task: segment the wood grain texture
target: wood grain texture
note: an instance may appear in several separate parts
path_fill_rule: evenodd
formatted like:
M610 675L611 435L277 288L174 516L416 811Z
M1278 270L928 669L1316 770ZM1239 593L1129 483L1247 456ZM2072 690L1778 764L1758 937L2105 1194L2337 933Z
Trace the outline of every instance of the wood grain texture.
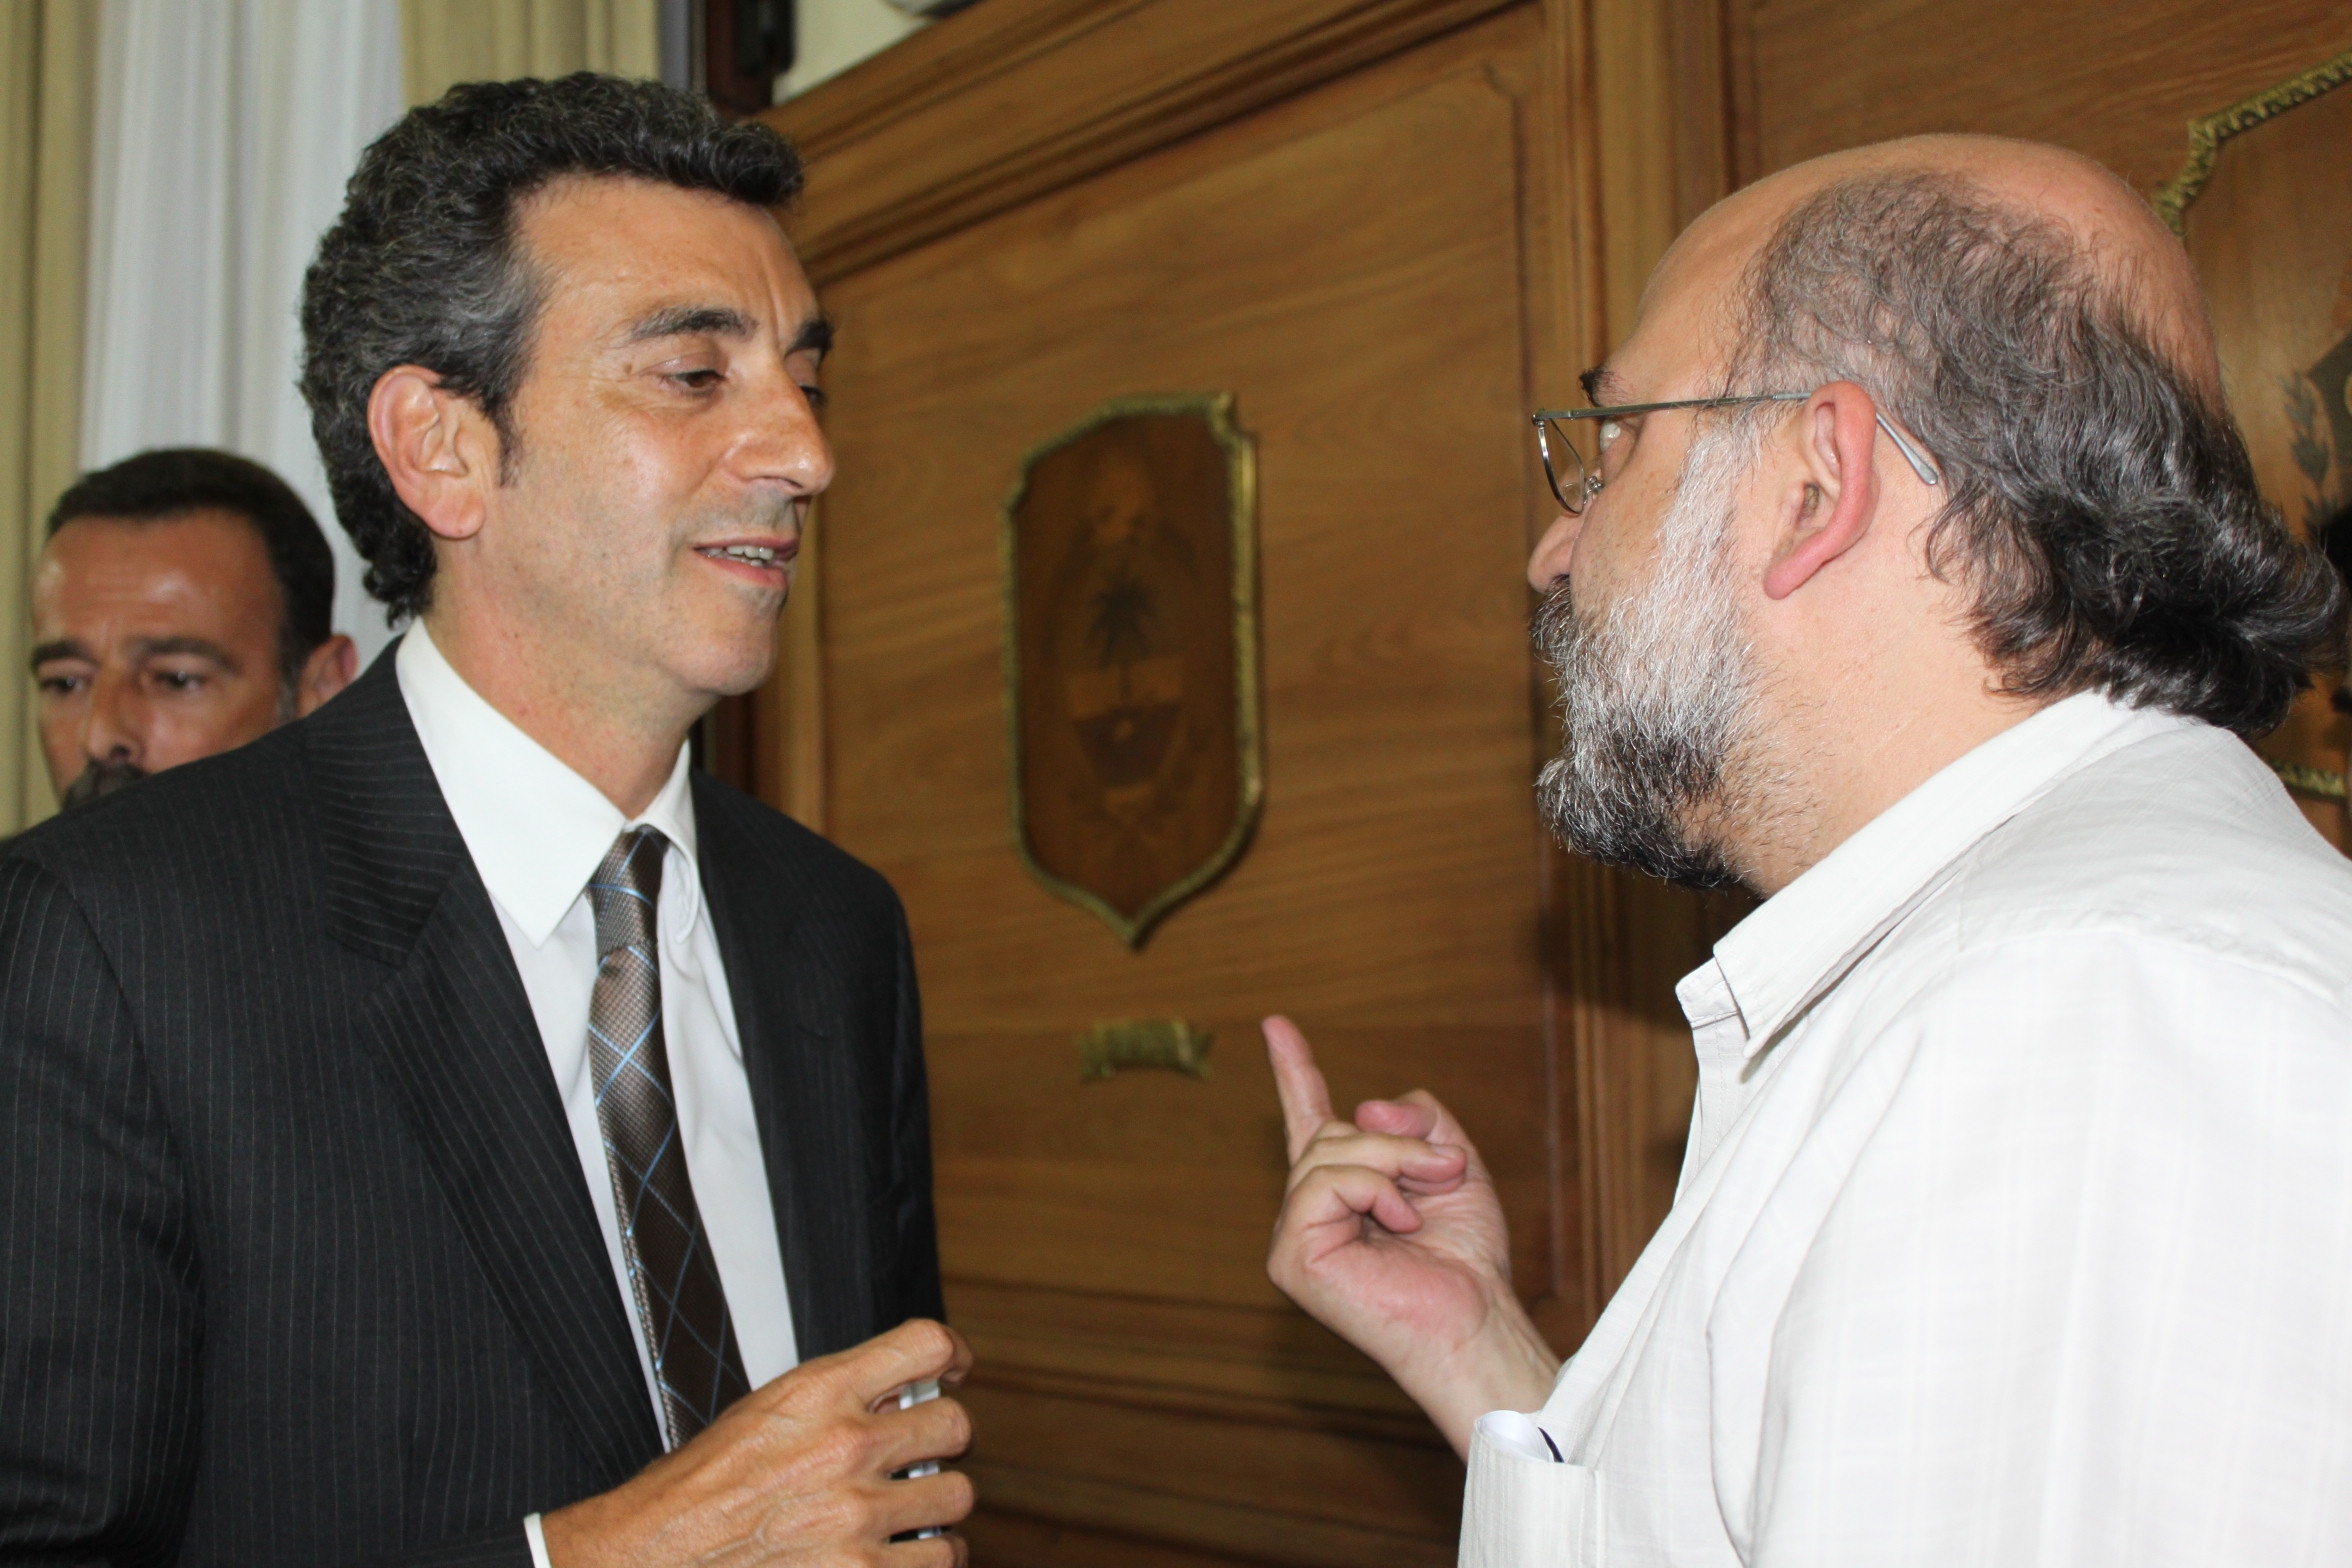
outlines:
M1714 0L1681 0L1664 27L1564 0L1498 7L996 1L777 115L815 153L818 176L798 226L843 332L829 375L842 476L824 505L822 606L787 659L790 751L770 773L803 781L796 809L890 873L908 902L925 975L950 1307L980 1349L977 1560L987 1565L1450 1562L1460 1467L1379 1370L1283 1303L1263 1279L1262 1244L1281 1189L1281 1131L1254 1021L1275 1008L1298 1015L1319 1041L1339 1104L1424 1083L1461 1111L1495 1168L1514 1224L1514 1275L1555 1342L1573 1347L1666 1206L1689 1095L1688 1042L1670 993L1722 920L1689 896L1623 883L1550 848L1534 823L1528 783L1556 741L1525 635L1524 551L1551 518L1523 418L1599 357L1680 218L1728 176L1728 131L1675 94L1692 59L1725 91ZM995 517L1026 448L1115 394L1232 391L1260 450L1268 811L1244 864L1133 954L1021 874L1006 825ZM1075 1036L1096 1020L1180 1016L1217 1034L1206 1082L1145 1073L1080 1084ZM1154 64L1117 78L1146 108L1097 96L1106 32ZM1065 157L1063 116L1115 119L1132 140ZM1251 28L1263 59L1187 73ZM1656 135L1670 157L1604 155L1610 133ZM968 169L1005 160L1010 182L979 191Z
M1510 0L1250 0L1246 5L1176 0L993 0L915 35L878 59L760 117L798 140L814 161L795 239L815 279L826 282L1312 87L1512 4Z
M1553 1252L1581 1241L1582 1217L1557 1215L1555 1075L1548 1056L1542 857L1528 789L1538 732L1521 568L1541 489L1522 433L1533 360L1526 253L1540 245L1522 155L1545 111L1543 13L1525 6L842 277L827 291L842 343L827 371L841 475L825 502L822 652L827 830L891 877L908 903L924 980L951 1310L981 1350L974 1471L989 1502L973 1537L993 1564L1115 1560L1139 1539L1178 1561L1433 1564L1451 1560L1460 1465L1380 1373L1280 1300L1262 1267L1284 1167L1278 1117L1254 1022L1282 1008L1313 1030L1343 1101L1427 1082L1475 1125L1515 1218L1519 1269L1533 1296L1586 1272ZM1228 390L1259 448L1267 805L1253 848L1232 874L1131 953L1094 918L1037 888L1015 858L1007 815L997 517L1024 451L1114 395ZM1098 1019L1167 1016L1216 1031L1207 1081L1140 1072L1082 1084L1075 1038Z
M2139 0L2132 5L2052 4L2010 0L1731 0L1734 50L1753 77L1746 94L1752 118L1739 128L1743 179L1837 148L1923 131L1989 132L2057 142L2097 157L2145 193L2172 176L2185 158L2187 121L2219 109L2352 45L2352 15L2339 0Z

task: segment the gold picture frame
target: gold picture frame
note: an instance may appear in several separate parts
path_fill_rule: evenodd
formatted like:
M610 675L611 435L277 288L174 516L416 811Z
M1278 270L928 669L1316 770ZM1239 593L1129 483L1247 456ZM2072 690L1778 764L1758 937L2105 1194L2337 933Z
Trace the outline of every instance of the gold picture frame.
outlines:
M1262 811L1265 778L1260 685L1256 442L1237 422L1232 392L1121 396L1105 402L1070 427L1039 443L1023 456L1018 480L1000 510L1000 570L1003 586L1003 668L1009 810L1015 854L1039 886L1100 918L1128 947L1137 949L1161 920L1230 871L1249 845ZM1233 780L1232 818L1208 853L1141 899L1122 906L1094 887L1045 863L1032 842L1034 794L1026 780L1030 759L1024 724L1027 668L1022 653L1025 637L1035 638L1023 622L1022 515L1042 465L1123 421L1198 420L1222 455L1231 574L1225 598L1231 636Z
M2310 69L2213 114L2192 121L2188 128L2190 151L2183 168L2150 198L2151 205L2176 235L2185 234L2185 214L2212 175L2221 147L2231 138L2352 79L2352 49L2348 49Z

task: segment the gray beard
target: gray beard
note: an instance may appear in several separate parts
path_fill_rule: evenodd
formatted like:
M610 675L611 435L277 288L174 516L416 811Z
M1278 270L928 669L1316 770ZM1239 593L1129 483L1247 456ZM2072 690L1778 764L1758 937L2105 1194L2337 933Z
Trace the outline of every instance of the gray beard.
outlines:
M1723 847L1702 825L1734 815L1737 762L1753 729L1756 677L1732 591L1727 551L1735 486L1753 448L1736 427L1697 434L1662 531L1652 584L1623 600L1581 613L1565 580L1552 589L1533 622L1537 650L1558 676L1564 722L1563 750L1538 777L1539 809L1554 836L1569 850L1696 889L1718 887L1740 880Z

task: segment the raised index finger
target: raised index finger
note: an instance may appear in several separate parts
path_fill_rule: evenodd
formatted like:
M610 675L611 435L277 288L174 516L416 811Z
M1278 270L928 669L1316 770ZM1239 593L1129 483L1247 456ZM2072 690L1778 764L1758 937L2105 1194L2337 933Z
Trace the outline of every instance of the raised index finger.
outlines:
M1283 1112L1290 1161L1295 1164L1321 1127L1333 1118L1328 1089L1303 1033L1288 1018L1277 1015L1264 1019L1262 1027Z

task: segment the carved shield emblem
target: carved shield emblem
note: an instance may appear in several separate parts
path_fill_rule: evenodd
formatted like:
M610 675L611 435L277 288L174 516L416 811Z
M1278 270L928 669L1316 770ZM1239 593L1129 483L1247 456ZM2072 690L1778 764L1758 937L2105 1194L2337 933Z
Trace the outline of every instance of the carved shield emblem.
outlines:
M1258 732L1254 452L1233 421L1230 395L1117 400L1031 453L1005 513L1006 661L1013 831L1022 861L1044 887L1098 914L1130 945L1139 944L1157 920L1230 868L1247 843L1263 793Z

